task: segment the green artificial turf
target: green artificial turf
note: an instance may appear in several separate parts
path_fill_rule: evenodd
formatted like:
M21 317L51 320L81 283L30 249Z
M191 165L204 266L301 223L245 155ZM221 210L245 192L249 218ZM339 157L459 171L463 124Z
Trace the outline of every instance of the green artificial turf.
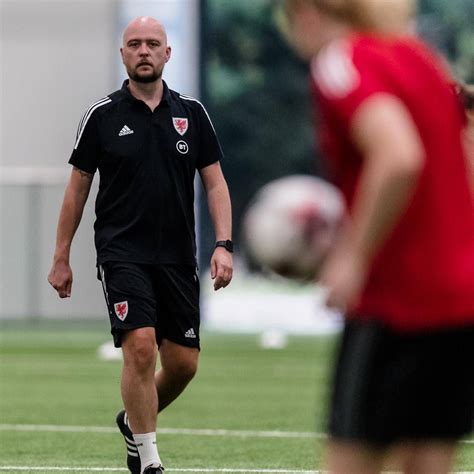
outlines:
M334 337L290 337L288 346L282 350L267 350L259 348L257 336L225 335L203 333L199 374L181 397L158 417L158 444L161 457L169 472L193 472L192 468L230 470L280 469L288 472L321 469L323 438L312 436L324 432L330 362L334 346ZM32 326L3 325L0 335L0 472L21 472L5 466L30 467L32 472L67 472L66 468L84 467L73 472L93 472L89 468L98 468L102 472L125 472L124 453L121 436L114 429L115 414L121 407L119 388L121 361L100 361L96 351L100 344L109 340L107 329L99 325L51 323ZM474 470L474 445L464 443L459 453L456 469L462 471ZM284 433L261 433L267 431Z

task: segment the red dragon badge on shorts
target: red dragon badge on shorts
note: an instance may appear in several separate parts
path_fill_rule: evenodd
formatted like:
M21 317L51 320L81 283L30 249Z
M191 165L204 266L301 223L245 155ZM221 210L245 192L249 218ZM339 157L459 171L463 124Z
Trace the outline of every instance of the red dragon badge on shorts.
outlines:
M187 132L188 128L188 119L186 118L181 118L173 117L173 124L176 131L182 136Z
M115 313L118 318L122 321L124 321L128 314L128 301L122 301L124 302L115 303L114 306Z

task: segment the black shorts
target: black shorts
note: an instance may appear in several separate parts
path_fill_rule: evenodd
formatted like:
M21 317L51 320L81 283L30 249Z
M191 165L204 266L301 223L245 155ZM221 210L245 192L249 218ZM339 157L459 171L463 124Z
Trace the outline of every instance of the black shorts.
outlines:
M158 346L164 338L187 347L200 348L199 329L200 324L199 295L200 287L196 267L185 265L152 265L113 261L104 263L98 267L98 274L102 284L110 318L111 328L115 346L120 347L124 331L145 327L154 327L156 332L156 338Z
M376 323L351 321L346 324L338 357L333 388L329 425L329 433L335 440L364 442L383 447L396 442L406 440L455 440L469 434L473 430L474 408L474 327L410 334L399 334Z

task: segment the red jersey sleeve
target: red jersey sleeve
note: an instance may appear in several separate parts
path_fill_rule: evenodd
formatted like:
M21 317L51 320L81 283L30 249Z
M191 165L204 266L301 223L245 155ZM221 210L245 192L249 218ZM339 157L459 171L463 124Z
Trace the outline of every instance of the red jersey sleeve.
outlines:
M379 93L396 94L390 83L390 77L386 72L388 67L383 63L387 61L380 52L361 39L335 41L328 45L312 62L311 71L316 94L319 98L320 104L332 118L348 126L355 112L364 101L373 95Z

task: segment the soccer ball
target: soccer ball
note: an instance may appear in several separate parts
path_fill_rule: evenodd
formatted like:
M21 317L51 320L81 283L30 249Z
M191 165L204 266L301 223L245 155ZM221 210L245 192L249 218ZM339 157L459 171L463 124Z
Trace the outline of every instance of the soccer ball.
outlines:
M251 258L261 265L280 275L290 278L305 280L314 279L330 249L341 226L345 212L344 200L341 193L334 186L323 180L312 176L293 175L270 182L260 190L246 212L243 223L244 241Z

